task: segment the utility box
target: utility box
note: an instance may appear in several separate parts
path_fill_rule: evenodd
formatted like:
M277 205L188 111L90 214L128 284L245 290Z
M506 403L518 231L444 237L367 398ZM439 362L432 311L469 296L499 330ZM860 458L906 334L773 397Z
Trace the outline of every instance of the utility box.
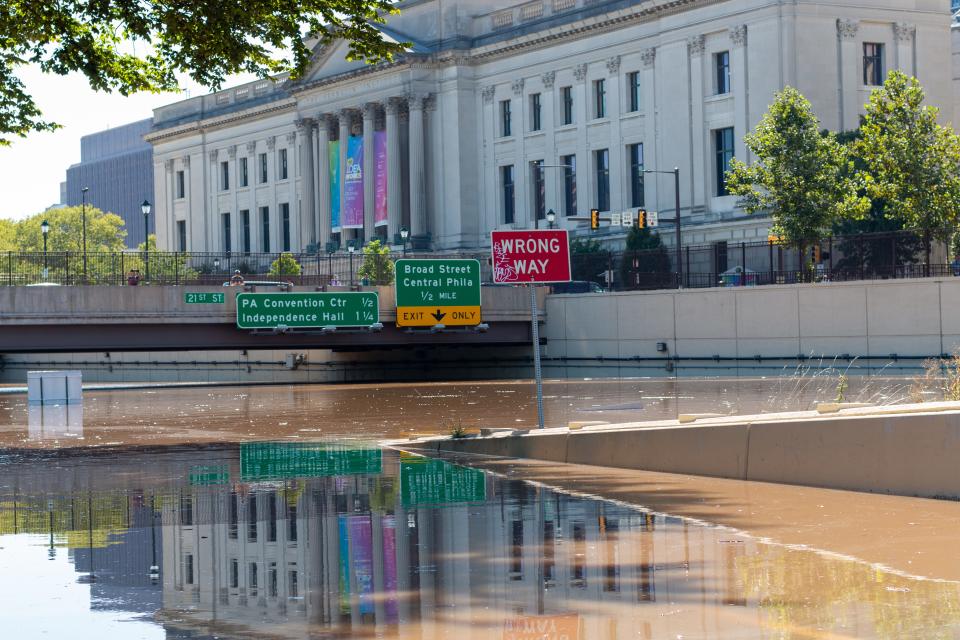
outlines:
M28 397L28 404L63 404L82 403L82 372L78 370L70 371L29 371L27 375Z

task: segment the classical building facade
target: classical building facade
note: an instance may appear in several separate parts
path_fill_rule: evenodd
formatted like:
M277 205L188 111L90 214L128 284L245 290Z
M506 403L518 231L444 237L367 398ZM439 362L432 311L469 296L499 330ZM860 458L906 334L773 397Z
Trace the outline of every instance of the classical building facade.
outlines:
M408 53L389 64L370 66L346 60L344 43L317 49L310 71L300 80L259 81L156 109L152 133L159 245L166 249L259 252L324 248L328 242L384 237L393 242L403 226L417 243L441 250L484 248L492 229L544 226L547 210L556 212L556 224L584 233L582 218L593 208L615 213L645 208L673 215L674 176L657 173L680 168L680 213L689 230L684 243L766 237L768 224L762 216L745 216L725 189L723 174L732 157L750 161L742 136L756 125L777 90L794 85L810 99L825 129L855 129L871 90L894 68L918 76L946 123L954 120L949 0L760 0L405 0L383 31L391 38L412 43Z

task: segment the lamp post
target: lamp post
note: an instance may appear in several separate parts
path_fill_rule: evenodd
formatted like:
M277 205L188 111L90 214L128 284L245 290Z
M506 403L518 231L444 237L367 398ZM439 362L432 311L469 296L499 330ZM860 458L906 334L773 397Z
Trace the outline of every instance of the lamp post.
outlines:
M351 289L353 288L354 284L353 257L356 250L356 248L354 240L349 240L347 247L349 255L350 284Z
M44 281L48 276L48 264L47 241L48 235L50 228L49 224L45 219L41 224L41 230L43 238L44 265L43 274Z
M214 276L215 276L219 275L220 265L220 260L217 256L213 261L214 269Z
M87 280L87 261L86 218L85 208L86 206L86 195L89 189L88 187L82 187L81 191L82 193L82 228L83 262L83 268L84 284Z
M644 170L643 174L671 174L674 176L675 194L675 216L674 220L664 219L659 220L662 222L673 222L675 226L676 241L675 245L676 253L676 264L678 279L678 288L683 288L683 272L682 249L681 227L680 206L680 187L679 168L675 168L671 171L653 170Z
M546 219L549 225L550 230L551 229L555 228L556 213L551 208L546 214Z
M145 240L144 244L145 248L145 263L146 267L145 272L145 277L148 284L150 280L149 261L149 242L148 219L151 209L151 203L145 199L141 205L141 210L144 217L144 222Z
M403 250L403 255L406 256L407 252L407 242L410 233L408 227L402 226L399 232L402 240Z

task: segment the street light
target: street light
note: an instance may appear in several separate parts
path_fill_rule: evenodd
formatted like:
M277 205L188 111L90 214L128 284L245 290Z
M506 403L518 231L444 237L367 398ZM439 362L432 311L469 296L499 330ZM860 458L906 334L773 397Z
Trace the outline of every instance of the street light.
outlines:
M141 205L141 210L144 216L145 244L145 259L146 269L145 274L146 280L149 284L150 279L149 264L149 243L148 218L151 211L151 203L145 199Z
M82 187L81 191L82 193L82 233L83 255L83 266L84 284L87 280L87 260L86 219L85 206L86 208L86 195L89 189L88 187Z
M549 228L552 229L555 227L556 214L551 208L546 214L546 219L549 225Z
M403 248L403 255L406 256L407 252L407 242L410 233L408 227L402 226L399 232L402 240Z
M43 238L44 265L43 274L45 281L48 276L48 266L47 243L48 234L50 229L49 223L45 220L41 224L41 230Z
M350 284L351 290L354 285L353 256L356 250L355 241L351 239L348 243L347 247L349 255Z
M676 258L678 281L678 288L683 288L683 274L682 251L681 227L680 208L680 187L679 168L675 168L671 171L653 170L644 170L643 174L671 174L674 176L675 188L675 217L672 221L667 219L661 219L660 222L674 222L675 226L676 242Z

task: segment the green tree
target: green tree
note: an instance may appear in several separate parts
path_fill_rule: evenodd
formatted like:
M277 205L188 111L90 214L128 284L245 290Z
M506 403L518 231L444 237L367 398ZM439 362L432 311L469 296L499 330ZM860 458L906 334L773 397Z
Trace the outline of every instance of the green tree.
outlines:
M52 209L36 214L17 222L15 236L17 250L27 252L41 252L44 247L41 224L45 219L50 226L47 242L48 252L83 252L83 208L78 206ZM123 251L125 247L126 232L122 218L116 214L104 212L92 206L87 206L85 211L86 223L86 248L88 253Z
M149 274L151 282L162 283L169 283L199 280L199 271L189 266L189 254L177 252L162 252L157 249L156 234L149 234L147 242L138 244L136 253L129 253L124 256L123 264L124 274L131 269L138 269L144 278ZM149 261L149 271L145 266L144 261L146 257ZM145 251L148 246L150 251Z
M96 91L117 91L124 95L140 91L172 91L178 89L177 73L184 73L205 86L219 87L226 77L239 71L263 76L288 73L295 79L306 70L317 44L328 45L339 38L348 42L350 58L383 61L404 50L404 44L385 38L377 26L396 10L393 0L299 0L293 3L264 0L154 0L147 2L136 0L59 0L53 3L34 0L6 0L0 13L0 104L0 144L10 144L4 133L22 137L33 131L51 130L59 126L46 120L17 73L25 64L37 64L43 72L62 75L80 71Z
M9 251L16 250L16 224L14 221L6 219L0 219L0 251Z
M268 272L268 276L280 279L287 276L298 276L301 272L301 266L291 253L286 252L281 254L271 264L270 270Z
M611 252L603 247L598 240L587 238L574 238L570 244L572 279L576 281L583 281L602 282L606 271L610 268L610 262Z
M741 197L739 204L749 213L768 210L773 221L773 232L779 235L789 244L802 248L827 234L837 219L862 217L870 207L870 201L858 192L853 165L846 148L831 133L821 133L818 121L809 102L795 88L787 87L777 95L756 129L745 137L746 146L758 161L749 166L734 158L727 176L727 186L730 192Z
M631 227L626 240L626 250L621 259L619 271L621 285L628 288L655 287L666 286L668 282L664 275L671 273L671 262L659 234L653 234L649 228L641 228Z
M905 228L916 230L923 239L929 264L930 243L933 238L947 241L960 216L960 137L950 128L937 124L938 108L923 105L924 93L919 81L900 72L892 72L882 87L871 94L861 126L861 135L853 144L854 153L862 160L864 167L861 178L866 193L875 201L882 201L885 217L901 220Z
M393 283L395 274L394 262L390 258L390 247L375 239L368 243L363 249L364 259L358 270L357 275L359 279L366 280L375 285L389 285Z

